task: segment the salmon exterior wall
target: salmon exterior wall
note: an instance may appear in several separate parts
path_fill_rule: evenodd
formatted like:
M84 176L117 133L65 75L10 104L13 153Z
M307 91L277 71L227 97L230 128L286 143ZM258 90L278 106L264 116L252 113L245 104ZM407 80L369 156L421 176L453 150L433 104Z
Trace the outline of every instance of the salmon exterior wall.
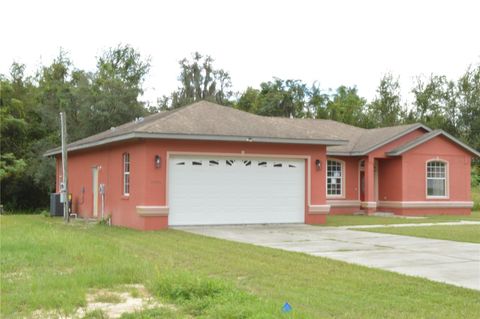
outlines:
M435 159L443 160L448 162L448 181L449 199L443 200L460 201L471 201L471 185L470 181L471 159L471 155L455 144L452 143L444 137L440 136L416 147L403 155L403 177L405 181L403 185L404 200L413 201L422 201L429 200L426 196L426 162ZM434 199L437 201L442 199Z
M419 128L401 137L374 150L368 154L368 157L373 158L387 158L389 157L385 154L388 152L396 148L425 134L427 132L423 129Z
M92 149L87 151L80 151L69 154L68 162L69 182L69 191L72 195L72 210L83 217L93 217L93 192L92 167L99 167L98 184L106 184L105 207L105 217L111 215L113 225L127 226L139 229L145 229L146 225L144 219L137 215L132 213L136 211L136 205L144 201L145 194L143 182L146 177L146 172L143 168L145 159L145 146L143 142L131 142L121 144L109 145L109 147ZM130 154L131 171L130 182L130 196L123 196L123 155L126 151ZM101 218L101 199L99 194L98 203L98 218ZM152 223L159 223L158 218L153 218ZM59 167L62 161L57 160ZM85 192L81 194L84 187Z
M471 201L470 176L471 155L462 148L441 136L418 146L400 156L394 157L388 157L386 153L426 133L424 129L418 129L373 151L364 157L327 156L328 158L341 160L345 162L345 196L341 198L326 198L329 203L333 200L337 201L359 201L359 161L363 159L373 161L378 159L378 201L408 202L413 201ZM426 199L426 161L437 158L449 161L449 199ZM402 208L377 206L377 211L386 211L401 215L455 214L469 214L471 210L467 208ZM360 210L361 206L337 206L333 203L329 214L352 214Z
M326 163L326 147L322 145L290 145L259 143L220 142L175 140L139 140L127 143L111 144L105 147L100 147L83 151L71 152L68 159L69 183L69 192L72 193L73 211L84 217L92 217L93 207L93 194L92 167L100 166L98 184L106 184L105 209L105 215L111 215L112 224L146 230L168 228L168 216L154 216L144 217L137 214L137 206L168 206L167 189L168 153L173 152L233 154L237 156L252 154L295 156L303 156L310 157L310 168L311 178L306 175L305 184L305 223L318 224L325 223L326 218L325 214L309 214L308 188L310 179L311 200L310 205L326 205L325 192L325 164L320 170L316 169L315 160L319 159L322 163ZM123 155L127 151L130 155L130 196L123 196ZM61 159L57 156L57 192L59 188L58 182L61 178ZM155 168L154 161L156 154L161 158L161 168ZM98 218L101 213L101 201L99 196L98 211Z
M402 195L403 173L402 158L400 157L382 160L379 161L378 183L379 181L378 192L378 200L383 201L402 201Z
M144 205L161 206L168 206L167 174L168 166L164 164L168 162L168 154L172 152L189 153L199 153L232 154L236 156L247 155L278 155L287 157L289 156L307 156L311 158L310 165L310 169L311 177L307 176L308 172L306 170L305 187L305 223L314 224L318 224L325 223L327 217L323 214L308 214L308 184L310 179L311 200L310 204L315 205L322 205L326 204L325 193L326 193L325 178L325 165L318 171L315 166L315 160L319 159L322 163L326 163L326 147L322 145L271 144L267 143L231 142L221 142L177 140L146 140L147 163L151 160L153 167L153 160L157 154L162 158L162 167L156 172L150 176L154 176L146 180L148 192L147 191Z

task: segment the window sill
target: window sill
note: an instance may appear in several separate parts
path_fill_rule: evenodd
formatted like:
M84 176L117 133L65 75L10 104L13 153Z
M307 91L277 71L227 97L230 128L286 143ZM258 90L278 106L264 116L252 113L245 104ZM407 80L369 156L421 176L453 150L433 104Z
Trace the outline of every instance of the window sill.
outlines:
M130 196L131 195L122 195L121 198L123 200L129 200Z
M441 199L448 200L449 198L449 196L426 196L427 201L428 200L431 199L435 200L436 199Z
M328 195L327 194L326 199L345 199L346 197L342 195Z

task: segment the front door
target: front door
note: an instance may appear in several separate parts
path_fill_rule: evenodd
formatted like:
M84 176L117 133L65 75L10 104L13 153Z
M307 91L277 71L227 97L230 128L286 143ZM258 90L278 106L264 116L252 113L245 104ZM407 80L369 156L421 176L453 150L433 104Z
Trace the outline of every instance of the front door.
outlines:
M97 217L98 215L98 167L92 167L92 180L93 204L93 217Z

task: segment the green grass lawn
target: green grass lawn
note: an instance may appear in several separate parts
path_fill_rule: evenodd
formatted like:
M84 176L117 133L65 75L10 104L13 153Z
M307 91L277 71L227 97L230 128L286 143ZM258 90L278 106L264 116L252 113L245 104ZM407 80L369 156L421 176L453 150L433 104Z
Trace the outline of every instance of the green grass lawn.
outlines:
M323 226L342 226L365 225L381 225L398 224L421 223L444 222L459 221L461 220L480 221L480 187L474 187L472 190L472 199L474 203L473 213L469 216L453 216L445 215L427 216L421 219L413 219L397 218L373 216L363 216L341 215L331 215L327 216L327 223Z
M416 227L415 226L409 227L384 227L364 229L359 230L365 231L383 233L401 235L420 237L437 239L441 239L464 242L480 243L480 225L470 225L448 226L434 225L436 226Z
M480 292L389 272L349 264L323 258L199 236L174 230L146 232L96 225L64 225L61 220L36 216L1 216L1 318L16 318L30 315L36 309L60 309L67 315L86 303L85 296L90 288L113 288L121 284L143 283L154 296L178 307L178 312L151 310L142 314L125 315L125 318L154 318L161 315L167 318L374 318L476 318L480 312ZM293 306L293 313L283 315L279 309L287 301Z
M392 217L369 216L337 215L331 215L327 216L327 222L324 226L342 226L365 225L378 225L401 224L426 223L436 223L458 221L464 220L469 221L480 221L480 211L470 213L472 214L468 216L440 215L430 216L425 216L425 218L417 219L412 219Z

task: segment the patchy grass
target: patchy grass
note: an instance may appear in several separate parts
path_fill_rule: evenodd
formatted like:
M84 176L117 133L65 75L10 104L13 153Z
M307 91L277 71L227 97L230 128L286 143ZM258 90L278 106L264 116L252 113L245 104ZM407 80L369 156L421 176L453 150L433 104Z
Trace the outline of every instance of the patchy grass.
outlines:
M113 304L120 303L124 301L118 294L107 292L103 292L96 295L95 294L94 301L96 302L105 303L109 303Z
M480 221L480 211L475 211L468 215L445 215L425 216L425 218L418 218L411 219L405 218L391 217L369 216L355 215L357 216L349 215L328 215L326 224L321 226L342 226L365 225L380 225L403 224L426 223L435 223L459 221L465 220L466 221Z
M90 312L89 312L84 315L83 319L108 319L108 316L101 310L95 310Z
M155 309L150 309L139 311L133 313L123 314L120 319L156 319L160 318L165 319L190 318L188 316L180 314L179 313L169 309L165 308L153 308Z
M480 243L480 225L439 226L435 225L436 226L414 227L416 226L408 227L384 227L380 228L358 229L358 230L381 233L393 234L427 238L440 239L464 242Z
M80 223L65 226L60 219L37 216L0 216L1 228L1 303L0 318L29 317L35 310L54 311L72 315L77 308L86 306L86 294L93 289L114 289L120 285L143 284L158 301L174 305L175 309L157 308L124 315L124 318L196 318L432 318L475 318L480 312L480 292L421 279L317 257L205 237L174 230L154 232L139 232L133 230ZM287 301L293 306L293 313L283 314L280 307ZM103 318L101 313L91 314L89 318Z

